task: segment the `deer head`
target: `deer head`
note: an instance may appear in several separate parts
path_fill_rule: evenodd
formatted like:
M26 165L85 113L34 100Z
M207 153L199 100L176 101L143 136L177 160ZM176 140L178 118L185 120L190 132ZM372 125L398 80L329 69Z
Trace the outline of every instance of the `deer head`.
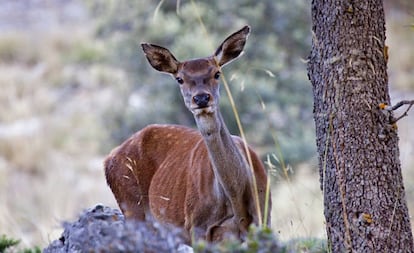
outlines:
M184 61L178 61L174 55L167 49L160 46L147 43L142 43L141 45L146 57L153 68L159 71L172 75L178 83L186 106L193 114L196 118L208 117L209 114L214 114L218 111L219 97L219 81L222 67L241 55L248 36L250 32L250 27L246 26L234 33L225 39L212 56Z

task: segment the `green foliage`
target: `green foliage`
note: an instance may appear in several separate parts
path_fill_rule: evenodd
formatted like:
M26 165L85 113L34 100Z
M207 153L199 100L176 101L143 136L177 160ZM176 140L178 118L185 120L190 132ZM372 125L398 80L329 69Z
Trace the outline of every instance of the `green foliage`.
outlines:
M2 235L0 238L0 253L6 252L4 251L9 248L17 245L21 241L6 237L6 235Z
M294 239L288 242L284 247L284 252L290 253L291 252L297 252L318 253L329 253L326 240L313 238L304 238L302 239Z
M43 251L37 246L31 249L24 249L20 252L23 253L40 253Z
M241 244L238 240L227 240L217 244L209 244L204 241L200 241L196 242L193 246L194 252L202 253L223 252L238 252L242 253L271 252L276 253L284 251L279 245L279 243L270 228L260 228L252 225L249 229L249 232L247 237L245 243Z
M120 96L130 96L118 103L110 110L118 115L108 112L105 123L113 132L111 145L121 142L133 132L151 123L170 123L194 125L192 116L184 107L178 88L172 79L157 73L148 65L139 45L142 40L168 47L179 60L210 55L226 36L246 24L252 25L252 32L245 49L245 55L228 68L224 68L224 75L228 81L249 141L260 150L261 155L275 152L275 142L272 136L277 137L285 159L289 162L301 162L314 155L314 130L312 120L312 101L311 88L307 79L305 65L301 59L306 57L310 46L309 28L308 3L300 0L288 1L225 1L219 0L205 1L97 1L89 0L89 8L98 21L96 36L106 41L111 49L108 53L111 63L122 68L128 72L131 83L126 90L120 91ZM239 134L232 110L226 95L222 92L221 106L224 117L232 133ZM134 103L133 98L139 97L140 103Z
M260 228L255 226L251 226L245 242L241 244L238 240L229 240L216 244L209 244L204 241L198 241L193 246L194 252L201 253L235 252L242 253L282 253L296 253L300 252L313 253L327 253L326 240L312 238L296 239L283 243L279 242L270 228Z
M90 42L86 43L84 40L83 42L75 44L69 51L66 56L70 62L75 63L85 64L89 64L103 61L106 57L104 49L104 45L100 44L96 42L94 43Z
M14 238L9 238L5 235L2 235L0 238L0 253L8 252L6 251L16 246L20 243L20 240L12 239ZM20 253L40 253L42 252L40 248L36 246L36 247L30 249L28 248L23 249L18 251Z
M281 251L281 247L279 246L278 242L271 229L267 227L261 228L251 226L248 237L246 241L247 247L247 251L245 252L276 252Z

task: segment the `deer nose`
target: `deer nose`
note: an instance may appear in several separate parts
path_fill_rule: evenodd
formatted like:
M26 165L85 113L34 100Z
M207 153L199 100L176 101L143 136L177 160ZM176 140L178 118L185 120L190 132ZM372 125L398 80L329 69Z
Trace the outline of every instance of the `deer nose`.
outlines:
M199 108L203 108L208 106L208 103L210 99L210 95L208 94L200 94L195 96L194 95L193 100L198 107L199 105Z

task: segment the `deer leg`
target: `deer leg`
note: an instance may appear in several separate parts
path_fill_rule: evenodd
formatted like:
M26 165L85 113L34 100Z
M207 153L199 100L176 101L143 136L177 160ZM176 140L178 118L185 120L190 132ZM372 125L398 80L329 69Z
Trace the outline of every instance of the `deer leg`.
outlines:
M118 161L113 157L105 161L105 171L107 182L113 193L119 206L126 218L130 218L138 220L145 220L146 216L145 215L148 210L148 189L143 188L139 183L138 178L136 178L131 167L124 161Z

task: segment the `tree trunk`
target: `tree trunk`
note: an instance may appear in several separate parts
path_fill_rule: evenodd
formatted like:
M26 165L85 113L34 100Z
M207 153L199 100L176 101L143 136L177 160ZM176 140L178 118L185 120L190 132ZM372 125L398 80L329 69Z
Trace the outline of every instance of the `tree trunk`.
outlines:
M379 103L390 103L386 72L387 56L385 42L385 26L383 4L381 0L352 1L332 1L312 0L312 31L313 35L312 48L308 65L308 74L313 87L314 101L314 112L321 187L324 197L324 211L330 252L413 252L413 240L402 178L396 129L390 122L390 117L379 110Z

